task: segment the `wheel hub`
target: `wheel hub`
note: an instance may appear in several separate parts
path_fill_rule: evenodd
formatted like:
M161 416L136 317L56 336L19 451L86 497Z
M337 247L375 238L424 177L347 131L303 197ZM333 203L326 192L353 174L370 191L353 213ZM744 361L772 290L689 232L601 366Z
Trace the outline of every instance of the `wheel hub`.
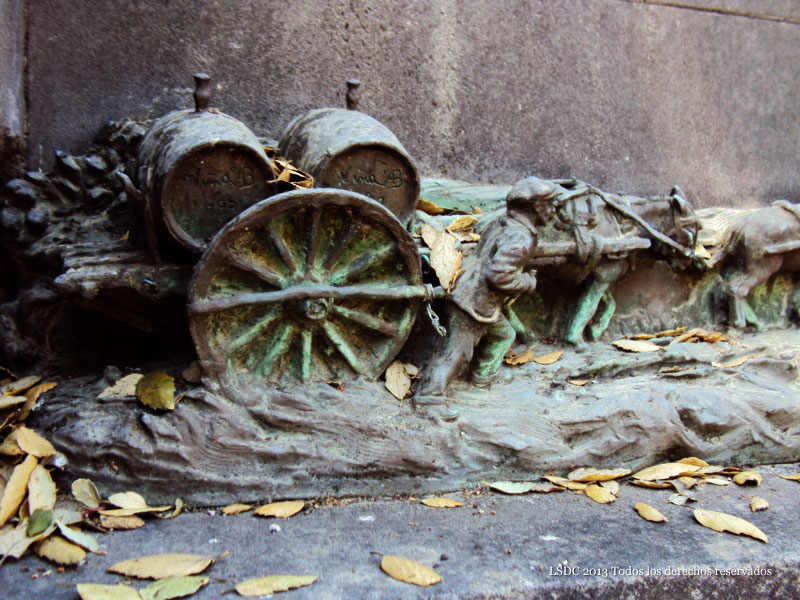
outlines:
M299 313L306 318L315 321L319 321L325 319L331 310L332 302L324 298L310 298L300 302L298 308Z

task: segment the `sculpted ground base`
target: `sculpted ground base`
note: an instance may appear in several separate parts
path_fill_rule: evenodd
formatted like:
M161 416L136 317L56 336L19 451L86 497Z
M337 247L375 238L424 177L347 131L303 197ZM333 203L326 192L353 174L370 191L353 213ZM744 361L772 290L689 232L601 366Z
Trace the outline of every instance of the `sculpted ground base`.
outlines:
M781 462L795 460L800 450L800 405L797 401L800 332L793 329L740 336L736 345L723 342L675 344L655 353L627 354L604 342L593 343L585 353L539 344L535 354L564 349L564 356L550 367L533 363L501 369L501 380L484 390L457 381L450 387L450 403L461 412L458 422L440 424L413 414L407 400L400 403L385 390L382 382L349 382L343 392L321 383L290 391L243 390L238 401L200 390L189 394L172 413L154 413L133 400L101 401L95 397L107 382L87 379L61 382L55 395L34 413L30 426L43 431L71 459L64 483L85 476L96 481L103 495L135 488L152 502L173 501L176 495L193 504L219 505L235 501L353 495L375 495L455 489L481 480L534 478L548 470L561 472L578 465L640 468L658 461L696 455L714 463ZM757 355L740 367L722 369L711 363ZM567 382L577 379L590 381L582 387Z

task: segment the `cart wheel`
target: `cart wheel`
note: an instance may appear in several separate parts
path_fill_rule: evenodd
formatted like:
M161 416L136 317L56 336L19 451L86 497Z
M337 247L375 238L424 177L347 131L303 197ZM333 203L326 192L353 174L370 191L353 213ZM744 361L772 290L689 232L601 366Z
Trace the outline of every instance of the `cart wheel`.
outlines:
M341 190L312 189L291 191L259 202L232 220L214 237L196 268L189 290L190 328L204 371L221 381L260 380L287 384L310 381L337 381L357 373L371 379L377 378L402 348L412 328L420 301L421 267L414 240L389 210L365 196Z

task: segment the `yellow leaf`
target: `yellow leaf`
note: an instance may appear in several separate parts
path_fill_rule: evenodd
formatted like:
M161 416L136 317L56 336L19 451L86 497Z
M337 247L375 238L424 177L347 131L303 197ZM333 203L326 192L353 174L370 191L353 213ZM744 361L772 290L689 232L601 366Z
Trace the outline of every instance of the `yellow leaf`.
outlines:
M236 584L235 589L239 595L246 597L250 597L266 595L311 585L317 580L317 576L303 575L272 575L263 577L250 579Z
M14 527L8 524L0 530L0 556L7 555L15 558L19 558L27 551L28 547L34 543L46 538L55 530L56 526L51 523L49 527L39 534L34 536L28 536L27 532L30 523L28 519L24 518Z
M142 403L151 408L158 410L174 410L176 404L175 399L175 389L174 378L163 372L155 372L143 376L136 385L136 396Z
M800 473L799 473L795 475L787 476L781 475L773 471L773 473L777 475L781 478L786 480L799 481L800 481Z
M82 600L143 600L135 588L121 584L115 585L97 584L83 583L77 585L77 592Z
M444 214L445 210L434 203L429 201L422 198L419 198L416 205L416 209L424 212L430 215L440 215Z
M97 397L101 399L118 399L136 396L136 386L143 376L141 373L133 373L123 377L118 380L111 386L105 388Z
M736 484L740 485L744 485L751 484L757 486L761 484L762 480L762 476L758 472L751 470L746 470L738 473L733 476L733 480Z
M590 380L572 379L571 379L567 381L572 385L574 385L580 387L585 386L588 382L589 384Z
M388 575L394 579L399 581L424 587L438 583L443 580L440 575L426 566L418 562L401 557L392 555L383 555L381 561L381 569Z
M687 490L690 489L699 483L702 480L692 477L682 476L678 477L678 481L684 484Z
M673 329L661 331L654 334L654 337L658 338L669 337L673 337L686 331L687 327L684 326Z
M539 482L499 481L488 484L490 488L503 493L513 495L523 494L531 492L547 493L549 492L560 491L564 488L549 483Z
M100 515L100 523L102 527L113 530L130 530L139 528L145 525L145 521L141 518L135 515L129 516L116 516Z
M175 503L175 507L172 513L168 515L164 515L158 514L154 515L158 518L163 519L171 519L177 517L182 511L184 507L184 503L181 498L176 498Z
M634 340L622 339L611 342L612 344L621 349L626 351L638 353L645 352L653 352L663 350L660 346L644 340Z
M22 450L28 454L41 458L45 458L56 454L56 450L49 441L44 438L31 429L21 425L16 431L17 435L17 443Z
M440 283L445 290L451 289L458 275L462 259L462 254L457 248L457 240L451 233L438 231L428 224L423 224L420 230L423 239L430 249L430 263L435 272Z
M732 482L728 479L720 477L713 476L711 477L705 477L702 481L709 484L717 486L727 486Z
M305 503L302 501L283 501L266 504L254 510L254 514L261 516L283 518L288 518L300 512L305 507Z
M252 510L253 507L251 505L243 504L232 504L227 506L222 509L223 514L228 515L233 515L238 514Z
M36 509L49 510L53 510L56 500L56 486L48 470L41 465L36 465L31 474L28 484L28 499L29 511L32 515Z
M767 537L761 530L751 523L738 517L724 513L701 509L694 509L694 518L702 525L713 530L720 532L728 532L740 535L746 535L767 543Z
M67 540L91 552L98 552L99 548L99 545L96 539L90 535L76 528L71 528L62 523L58 522L56 524L59 530L59 533Z
M37 458L29 454L24 461L15 467L6 485L0 507L0 526L4 525L15 513L24 500L30 476L37 464Z
M628 480L632 485L653 489L667 489L672 487L670 483L666 482L656 481L643 481L634 479Z
M26 402L26 397L22 396L5 396L0 398L0 410L8 408L22 404Z
M404 363L396 360L386 369L385 376L385 386L389 392L399 400L403 400L410 390L412 376Z
M694 251L695 256L708 260L711 259L711 254L707 250L702 244L697 244Z
M668 520L660 511L649 505L639 502L634 504L634 508L643 519L654 522L668 522Z
M587 496L594 501L601 504L615 502L616 496L608 489L596 484L590 484L584 490Z
M533 348L529 348L517 355L511 352L504 358L504 363L514 366L524 364L530 362L533 358Z
M24 421L28 416L35 405L40 395L56 387L58 383L52 382L42 382L25 392L26 400L25 404L19 413L17 417L18 422Z
M73 482L71 489L74 498L89 508L95 508L100 505L101 499L97 490L97 489L91 480L87 479L78 479Z
M768 501L762 498L756 496L751 499L750 506L752 512L756 512L766 510L770 507Z
M17 433L18 429L15 429L5 438L2 444L0 444L0 454L8 456L18 456L26 453L19 447L17 440Z
M608 480L604 481L600 481L599 484L602 487L610 491L614 496L619 497L621 492L619 483L615 480Z
M567 478L572 481L585 482L599 482L612 480L629 475L632 471L626 468L606 469L606 470L583 467L574 470L567 475Z
M549 365L553 364L559 360L563 353L563 352L558 351L537 356L533 358L534 362L541 365Z
M452 508L459 507L463 505L463 503L459 501L444 497L435 497L433 498L428 498L421 501L424 505L435 508Z
M171 506L150 507L141 495L132 491L112 494L108 499L110 503L122 509L134 510L138 512L161 512L170 509ZM106 510L104 514L113 514Z
M702 341L712 343L718 341L728 341L728 338L720 332L709 331L702 328L692 328L670 342L670 345L679 343L698 342Z
M648 340L652 339L656 337L654 334L637 334L633 336L633 339L638 340Z
M51 535L45 539L34 548L35 553L40 556L58 564L65 565L75 565L86 559L86 553L82 548L66 540L62 537L58 535Z
M197 574L209 567L219 557L188 554L157 554L143 556L114 564L107 571L141 579L162 579L170 577L179 577Z
M686 457L675 462L682 464L686 464L699 467L707 467L710 465L701 459L694 457Z
M724 369L728 368L732 368L740 366L752 359L757 358L761 356L760 354L754 354L742 357L723 362L711 362L712 366Z
M189 576L185 577L175 577L157 580L151 583L140 591L142 600L170 600L191 595L195 593L209 582L209 578L204 576Z
M4 385L0 390L0 395L5 396L15 396L26 391L42 379L41 376L28 376Z
M470 231L478 220L477 217L470 215L466 215L455 218L445 229L445 230L452 233L455 232L466 232Z
M574 481L561 477L555 476L543 476L542 478L556 485L563 487L567 489L576 490L585 490L588 484Z
M646 468L632 475L633 478L644 481L648 481L663 480L685 475L690 475L699 469L697 466L680 463L663 463Z

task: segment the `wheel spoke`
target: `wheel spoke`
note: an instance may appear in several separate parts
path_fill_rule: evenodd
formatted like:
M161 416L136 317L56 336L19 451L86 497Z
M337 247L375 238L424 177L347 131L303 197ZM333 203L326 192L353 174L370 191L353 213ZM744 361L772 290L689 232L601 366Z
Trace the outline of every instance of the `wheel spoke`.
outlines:
M226 248L221 251L222 259L231 265L244 272L255 276L273 286L279 288L283 287L283 279L278 273L267 266L255 263L245 259L233 253L230 248Z
M311 217L311 225L309 230L308 243L306 255L306 266L305 277L310 278L313 273L314 264L319 243L320 231L320 220L321 212L319 207L313 207Z
M379 332L388 337L398 337L400 332L395 326L372 315L364 312L348 308L338 305L333 305L332 311L344 318L368 328Z
M300 370L300 377L303 382L309 381L311 376L312 347L313 335L313 331L310 329L303 329L300 334L301 336L301 352L300 357L301 361Z
M331 343L345 359L353 370L357 373L361 374L365 374L365 368L353 349L347 341L343 337L340 331L330 321L324 321L321 326L322 329Z
M344 283L350 280L359 274L378 264L392 254L395 248L394 245L389 244L372 251L357 259L341 271L334 274L330 278L332 282L339 283Z
M228 343L227 348L228 352L232 354L238 351L248 345L256 339L272 324L282 311L281 306L274 306L266 315L262 317L253 325L249 327L246 331L234 338Z
M280 254L291 273L297 272L297 266L276 225L273 219L266 228L272 242Z
M356 233L356 229L351 222L348 226L347 231L343 232L334 245L326 259L322 267L323 272L328 273L331 269L338 261L346 248L352 240Z
M284 322L276 336L275 340L270 346L260 362L260 369L264 377L269 379L271 374L270 372L273 365L276 360L285 355L289 348L291 340L292 334L295 328L293 324L289 322Z

